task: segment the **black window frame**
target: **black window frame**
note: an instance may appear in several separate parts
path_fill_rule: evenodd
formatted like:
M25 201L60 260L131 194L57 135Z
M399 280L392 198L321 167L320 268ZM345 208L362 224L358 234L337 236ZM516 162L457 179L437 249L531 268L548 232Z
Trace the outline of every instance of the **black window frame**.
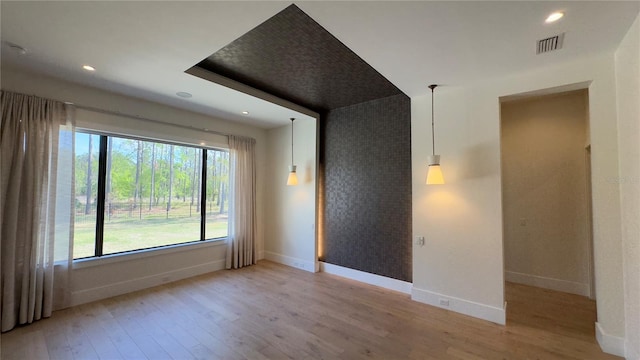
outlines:
M104 256L111 256L135 252L145 250L149 250L181 245L195 244L200 242L226 239L229 236L214 238L206 238L206 206L205 206L207 195L207 154L208 150L229 152L228 149L215 148L211 147L202 147L194 145L177 143L166 141L138 137L132 136L107 134L88 130L81 130L75 132L100 137L98 159L98 175L96 206L96 225L94 255L85 257L75 258L73 260L79 260L97 258ZM103 254L104 234L104 228L106 193L107 165L108 141L108 137L134 140L194 148L202 151L201 164L200 201L203 205L200 212L200 239L191 241L141 248L106 254Z

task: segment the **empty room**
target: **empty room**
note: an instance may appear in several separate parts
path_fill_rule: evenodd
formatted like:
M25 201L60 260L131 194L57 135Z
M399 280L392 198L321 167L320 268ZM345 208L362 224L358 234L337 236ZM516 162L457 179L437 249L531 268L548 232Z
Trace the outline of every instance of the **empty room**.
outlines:
M0 359L640 359L640 1L2 1L0 75Z

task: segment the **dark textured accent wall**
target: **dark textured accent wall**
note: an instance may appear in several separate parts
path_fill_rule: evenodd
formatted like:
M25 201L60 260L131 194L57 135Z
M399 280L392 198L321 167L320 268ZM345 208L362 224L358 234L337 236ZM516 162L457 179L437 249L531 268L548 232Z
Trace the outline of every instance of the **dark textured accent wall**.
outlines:
M412 207L411 192L411 119L410 98L402 94L332 110L325 114L321 124L321 165L324 176L324 237L322 261L341 266L406 281L412 281L411 230L411 211Z

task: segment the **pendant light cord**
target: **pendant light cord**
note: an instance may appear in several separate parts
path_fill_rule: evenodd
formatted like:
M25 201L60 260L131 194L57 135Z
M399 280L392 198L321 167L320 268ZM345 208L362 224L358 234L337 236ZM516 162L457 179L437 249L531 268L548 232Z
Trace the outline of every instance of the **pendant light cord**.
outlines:
M291 118L291 165L292 167L294 163L294 159L293 148L294 150L293 141L294 137L293 128L293 123L295 119L296 118Z
M435 139L434 120L434 90L437 85L429 85L430 90L431 88L432 106L431 116L432 118L432 155L435 155Z

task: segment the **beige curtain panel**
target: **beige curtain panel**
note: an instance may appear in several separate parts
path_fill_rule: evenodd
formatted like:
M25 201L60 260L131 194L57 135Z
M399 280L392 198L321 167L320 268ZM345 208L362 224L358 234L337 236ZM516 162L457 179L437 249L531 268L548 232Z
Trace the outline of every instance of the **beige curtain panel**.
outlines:
M73 126L63 103L26 95L2 91L0 95L1 108L0 137L0 269L1 286L0 290L1 332L9 331L18 324L25 324L50 316L54 307L64 307L68 297L68 273L71 251L70 240L71 236L73 180ZM54 291L54 278L59 284Z
M229 213L229 236L226 263L226 269L239 268L257 263L256 244L256 182L255 139L235 136L229 136L229 141L231 165L230 193L233 200L230 204Z

